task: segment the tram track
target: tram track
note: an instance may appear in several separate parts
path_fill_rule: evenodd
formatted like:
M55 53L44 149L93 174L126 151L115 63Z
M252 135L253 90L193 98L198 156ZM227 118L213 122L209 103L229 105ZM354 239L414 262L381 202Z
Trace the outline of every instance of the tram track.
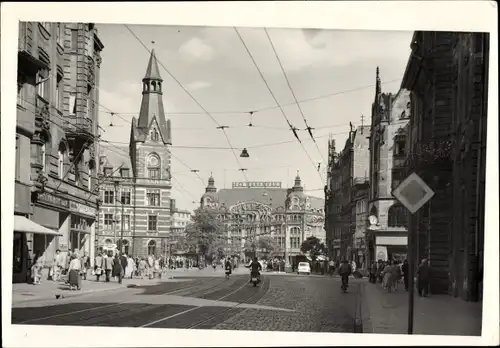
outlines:
M109 304L96 306L79 310L73 310L61 313L40 317L30 319L16 322L15 324L35 324L41 321L47 321L53 319L60 319L64 317L72 316L78 314L101 310L108 310L111 308L117 307L129 304L135 304L136 300L127 299L127 300ZM165 293L159 294L160 296L169 295L174 295L177 293L186 291L197 287L206 285L206 281L200 280L194 284L170 291ZM182 296L191 296L213 290L227 282L225 278L223 281L218 281L211 286L202 288L203 289L182 294ZM110 314L116 315L117 314L124 313L130 310L129 307L121 310L111 312ZM97 315L83 318L86 320L91 320L104 314L98 313ZM80 316L79 321L82 319Z

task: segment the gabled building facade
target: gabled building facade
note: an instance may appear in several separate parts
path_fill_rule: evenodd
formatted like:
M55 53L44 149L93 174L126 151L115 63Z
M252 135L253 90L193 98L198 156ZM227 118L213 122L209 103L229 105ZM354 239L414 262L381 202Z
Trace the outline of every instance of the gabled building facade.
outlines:
M405 259L407 254L407 233L409 213L406 208L402 205L392 196L392 192L406 176L406 171L404 166L407 137L405 129L410 117L410 92L402 88L397 94L383 92L381 86L381 80L378 67L376 73L376 82L375 99L372 107L370 141L370 181L369 204L368 208L370 223L368 227L366 236L367 242L367 259L368 263L379 260Z
M138 119L133 118L130 135L130 143L128 148L120 148L116 146L102 148L100 161L102 170L101 201L98 246L100 250L120 250L134 256L160 255L166 253L168 240L171 230L172 217L171 200L171 129L170 120L166 119L163 103L163 84L154 50L152 50L145 76L142 80L142 100Z
M340 153L336 153L334 140L330 139L329 150L329 156L330 160L327 185L327 214L328 218L327 233L331 257L336 260L344 258L355 262L361 266L364 261L364 231L360 230L360 226L366 223L359 218L366 214L366 194L369 178L369 149L368 144L369 126L359 126L356 130L352 127L343 149Z

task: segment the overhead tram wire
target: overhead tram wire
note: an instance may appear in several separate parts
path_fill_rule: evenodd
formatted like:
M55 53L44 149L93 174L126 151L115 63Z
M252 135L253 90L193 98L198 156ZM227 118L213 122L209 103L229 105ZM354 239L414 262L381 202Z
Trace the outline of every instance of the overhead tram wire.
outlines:
M357 87L352 89L346 90L325 94L319 96L308 98L298 101L300 104L331 97L358 91L361 90L375 87L375 84L368 85ZM168 115L205 115L205 113L197 112L172 112ZM239 111L237 112L211 112L211 114L224 114L243 115L247 115L250 111ZM270 106L251 111L253 113L261 112L278 108L280 106ZM401 81L401 78L387 81L380 83L383 85ZM119 114L124 115L135 115L139 112L119 112ZM294 105L297 103L295 102L281 104L282 107ZM317 130L320 127L316 127Z
M280 109L282 114L291 130L309 159L315 170L318 174L322 183L324 181L322 176L320 172L316 170L316 164L311 157L305 148L296 131L296 128L294 128L288 119L281 105L276 98L265 78L263 74L250 51L244 40L236 27L233 28L246 50L254 65L263 81L272 97Z
M231 143L226 131L220 123L216 120L214 116L207 111L198 101L182 84L163 64L157 57L157 61L160 65L168 74L186 93L198 106L202 110L216 123L217 127L221 129L224 134L229 146L232 150L233 155L239 167L242 167L237 154L236 155L235 150ZM128 25L124 24L124 25L129 31L146 50L151 54L151 52L147 46L143 42L134 32ZM248 182L248 178L244 172L243 173L246 182Z
M311 131L315 128L310 127L304 114L299 102L298 101L294 91L289 80L286 72L272 40L266 28L264 30L271 46L282 72L285 79L292 95L296 103L296 105L301 115L307 130L316 147L321 158L324 164L326 162L318 145Z
M106 140L102 139L99 134L96 138L97 142L101 141L108 144L116 149L114 150L108 146L107 149L112 152L119 154L119 153L115 151L117 150L123 152L127 156L129 155L128 152ZM64 122L68 121L57 113L51 112L49 110L49 114L59 119ZM63 131L65 130L61 125L54 121L49 118L48 121L56 126ZM56 189L58 189L63 182L69 172L70 172L71 167L65 174L58 185ZM38 106L27 99L21 98L25 102L35 107ZM74 125L75 129L82 131L87 131L79 126ZM58 110L52 105L48 105L49 109ZM85 201L86 202L89 200L93 193L92 191L89 196ZM113 174L120 169L123 166L119 166L113 173ZM188 194L192 196L192 194L183 187L182 187ZM105 109L110 110L101 104L96 103ZM101 186L102 182L98 182L96 187ZM99 177L90 177L98 180L99 181ZM34 114L34 111L30 110L26 110L28 111ZM79 154L80 155L83 149L83 147ZM184 162L183 165L187 166ZM143 162L142 165L146 165ZM190 170L192 169L188 167Z

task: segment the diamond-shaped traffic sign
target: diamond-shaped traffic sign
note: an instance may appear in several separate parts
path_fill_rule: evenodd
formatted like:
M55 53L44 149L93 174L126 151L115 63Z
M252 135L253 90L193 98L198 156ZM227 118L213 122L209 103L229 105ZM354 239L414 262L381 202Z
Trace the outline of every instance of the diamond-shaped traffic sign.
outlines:
M416 173L411 173L391 194L400 202L413 214L418 211L421 207L433 197L435 193Z

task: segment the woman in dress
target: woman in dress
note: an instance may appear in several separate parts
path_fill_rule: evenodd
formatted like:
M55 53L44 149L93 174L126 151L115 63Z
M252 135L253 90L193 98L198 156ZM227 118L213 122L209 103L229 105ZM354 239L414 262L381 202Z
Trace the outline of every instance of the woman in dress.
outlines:
M391 265L389 261L384 268L383 271L383 287L389 292L391 292L393 285L393 276L392 272L393 270Z
M121 277L122 267L119 256L118 254L115 254L115 256L113 260L112 271L112 277L114 277L116 281L117 280Z
M130 256L128 256L127 262L127 266L125 270L125 278L129 278L132 279L135 271L135 263L134 259Z
M82 268L81 260L76 253L72 254L71 259L69 266L69 280L70 290L81 289L81 277L80 275Z
M43 261L41 255L37 254L34 255L33 264L31 268L31 272L34 286L35 285L39 285L41 282L43 266Z

